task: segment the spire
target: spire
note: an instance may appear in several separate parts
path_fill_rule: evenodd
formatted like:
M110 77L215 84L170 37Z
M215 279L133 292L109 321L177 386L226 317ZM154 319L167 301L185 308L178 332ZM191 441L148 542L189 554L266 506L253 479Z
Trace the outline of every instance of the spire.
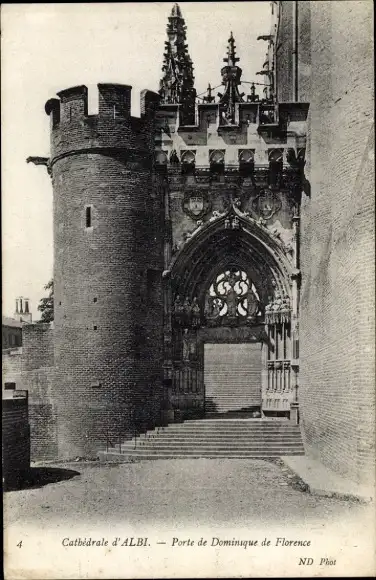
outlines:
M171 16L172 17L178 18L182 18L182 14L179 5L176 3L175 3L172 9Z
M241 83L241 79L242 69L235 64L240 60L236 57L235 42L232 32L228 41L227 56L223 59L226 64L221 70L222 79L222 83L225 87L225 91L224 94L218 94L222 108L222 117L224 122L229 123L235 123L235 103L243 102L244 93L239 93L238 87Z
M187 49L186 38L186 26L179 5L175 4L168 19L167 30L168 39L165 43L165 48L164 59L162 69L163 76L160 82L160 87L161 103L164 104L172 103L181 105L181 120L182 124L193 124L195 117L195 101L196 93L194 86L193 65Z
M212 94L213 89L212 88L209 82L207 89L207 93L203 98L203 102L210 103L214 102L215 101L215 97Z
M230 36L230 37L228 41L227 53L227 57L222 60L227 63L227 65L232 67L236 66L236 63L239 62L239 58L236 57L235 45L235 41L233 35L231 31Z

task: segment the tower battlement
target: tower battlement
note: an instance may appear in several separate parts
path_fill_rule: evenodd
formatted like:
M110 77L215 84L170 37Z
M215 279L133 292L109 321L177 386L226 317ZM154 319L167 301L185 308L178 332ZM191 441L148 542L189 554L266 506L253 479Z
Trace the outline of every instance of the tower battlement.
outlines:
M153 152L153 142L154 118L160 98L157 94L147 90L142 91L140 97L141 117L131 117L131 86L118 84L98 84L99 100L98 115L88 115L88 88L84 85L76 86L61 91L56 95L60 98L49 99L45 106L46 114L50 116L51 122L51 165L58 158L76 152L92 151L105 149L130 151L138 157L143 156L146 160Z

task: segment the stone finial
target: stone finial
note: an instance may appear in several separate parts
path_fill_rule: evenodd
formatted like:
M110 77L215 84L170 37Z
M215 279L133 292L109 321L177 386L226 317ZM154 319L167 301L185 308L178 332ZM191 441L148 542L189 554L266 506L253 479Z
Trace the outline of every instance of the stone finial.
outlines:
M163 75L160 84L159 92L162 104L181 104L181 112L181 124L194 124L195 118L195 108L196 92L194 88L194 78L192 61L187 50L186 37L186 28L184 19L179 6L175 4L168 20L167 31L168 40L165 43L165 50L162 71Z

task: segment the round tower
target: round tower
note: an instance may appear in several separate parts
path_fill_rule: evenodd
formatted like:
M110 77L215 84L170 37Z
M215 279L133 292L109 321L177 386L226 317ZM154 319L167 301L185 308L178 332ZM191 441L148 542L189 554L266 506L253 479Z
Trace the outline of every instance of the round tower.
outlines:
M141 93L141 118L131 117L131 86L99 84L99 115L87 115L87 89L84 85L58 92L59 99L51 99L46 104L46 111L51 119L51 154L49 166L53 184L54 244L54 338L55 373L53 398L56 406L58 450L60 457L86 456L106 447L118 444L123 440L158 423L161 398L162 300L161 278L163 265L162 236L162 201L153 194L154 117L159 96L146 90Z

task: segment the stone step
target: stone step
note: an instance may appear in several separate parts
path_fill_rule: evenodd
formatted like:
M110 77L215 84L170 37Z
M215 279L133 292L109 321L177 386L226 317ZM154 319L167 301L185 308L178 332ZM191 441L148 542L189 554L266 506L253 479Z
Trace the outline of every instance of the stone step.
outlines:
M197 438L205 439L209 437L214 438L221 438L223 437L235 439L242 438L242 439L269 438L283 438L288 436L293 437L301 437L298 432L279 431L275 432L261 432L239 431L235 432L230 430L228 431L216 432L212 431L202 432L191 432L185 431L180 432L176 431L165 433L156 434L152 433L138 436L137 439L142 439L163 437L174 438L178 436L184 438L184 439Z
M277 431L269 430L261 431L253 430L235 431L231 430L220 432L214 430L196 431L186 432L188 431L170 430L161 430L157 431L154 431L139 435L138 438L142 439L147 438L152 438L181 437L186 439L188 435L193 438L203 438L212 437L216 438L220 437L233 438L252 438L259 437L264 438L283 437L293 437L297 436L300 437L299 431Z
M169 432L172 433L179 431L179 433L248 433L298 433L300 432L292 427L264 427L256 428L258 427L228 426L223 426L203 427L197 428L188 426L181 429L176 427L172 428L168 428Z
M170 425L155 429L139 436L135 439L124 441L121 446L105 451L98 452L101 460L120 461L127 457L146 459L216 457L240 457L244 458L261 457L277 457L285 455L304 455L304 449L299 427L285 420L237 419L224 419L196 419Z
M229 440L225 441L220 439L207 441L203 439L194 441L170 440L162 440L156 439L152 440L148 439L136 442L132 441L127 441L122 443L122 447L127 448L169 448L173 449L178 448L182 450L184 449L197 448L228 449L232 450L237 448L242 449L247 448L251 449L272 448L276 447L281 448L290 448L298 446L302 446L302 442L298 438L292 441L277 441L273 440L265 441L241 441Z
M180 449L204 447L216 448L225 447L229 449L240 448L256 448L260 449L272 447L284 447L286 448L298 446L302 446L303 444L301 439L297 438L296 439L284 440L276 440L272 439L268 440L243 440L245 441L217 439L206 440L184 441L180 439L172 440L167 439L159 440L145 440L134 442L134 440L122 442L121 446L129 448L142 447L169 447L174 448L179 447ZM115 448L119 447L115 444Z
M234 391L232 392L226 392L218 393L218 392L214 395L209 395L207 392L205 398L206 403L208 401L214 401L220 399L226 398L236 400L244 399L248 400L261 399L261 394L260 394L256 397L243 391L242 392L238 391Z
M239 417L238 420L245 424L234 425L236 424L231 424L226 420L223 421L224 425L218 424L197 426L198 425L185 425L185 428L193 430L205 430L212 429L212 430L221 428L226 429L234 429L232 430L241 429L257 430L268 429L277 429L299 428L296 426L288 423L285 425L280 424L275 426L269 424L264 426L258 425L253 425L242 420L242 417ZM176 423L174 426L182 425L184 425L180 423ZM173 425L170 426L169 424L168 428L173 428Z
M230 418L226 419L220 418L204 418L200 419L188 419L183 422L185 423L173 423L167 426L171 427L184 424L185 425L199 425L228 424L232 423L238 425L241 423L246 423L252 425L279 425L291 425L295 427L299 427L296 425L291 423L290 419L280 418L276 419L264 418L247 418L241 421L237 418Z
M248 445L256 446L267 445L293 445L301 443L301 438L297 436L288 438L276 437L264 438L233 438L227 437L217 438L213 437L209 438L187 438L185 439L181 437L171 438L170 437L158 438L137 439L136 445L179 445L183 446L206 445L225 445L229 446ZM134 445L134 440L130 441L124 441L124 445L130 444Z
M230 414L224 418L221 414L221 418L206 418L201 420L201 423L192 423L188 420L178 423L172 423L164 427L171 428L180 428L183 426L198 429L222 427L231 428L245 428L260 429L269 427L270 428L278 428L291 427L298 428L300 427L291 421L277 422L264 422L260 421L256 418L252 418L248 416L249 412L245 411L244 416L238 417L239 416L234 417Z
M183 455L187 453L213 453L211 454L223 453L231 455L242 453L253 453L253 452L266 454L273 453L279 453L288 455L292 451L299 451L304 452L303 446L295 443L295 445L285 446L272 445L268 446L225 446L221 445L205 446L188 446L184 447L179 445L173 446L168 445L164 446L160 445L156 446L121 446L121 453L132 453L135 451L153 453L153 452L168 454L170 453ZM116 452L120 452L120 448L110 448L111 451Z
M280 436L295 435L300 436L300 432L296 430L283 429L273 430L267 429L263 430L249 429L202 429L204 430L186 429L182 430L174 429L172 430L168 430L150 431L146 433L138 435L137 437L142 438L172 435L173 436L194 437L198 436L204 438L209 436L220 437L224 436L235 437L249 437L249 438L269 436Z
M287 454L284 450L277 452L266 452L238 453L231 454L226 453L200 452L199 453L195 452L182 454L176 453L141 453L137 450L133 453L125 453L127 454L116 452L112 453L108 452L101 452L98 454L101 461L127 461L128 458L149 460L174 459L182 459L189 458L193 459L208 458L248 459L257 458L263 458L280 457ZM297 450L289 452L289 456L299 456L304 455L304 451Z

